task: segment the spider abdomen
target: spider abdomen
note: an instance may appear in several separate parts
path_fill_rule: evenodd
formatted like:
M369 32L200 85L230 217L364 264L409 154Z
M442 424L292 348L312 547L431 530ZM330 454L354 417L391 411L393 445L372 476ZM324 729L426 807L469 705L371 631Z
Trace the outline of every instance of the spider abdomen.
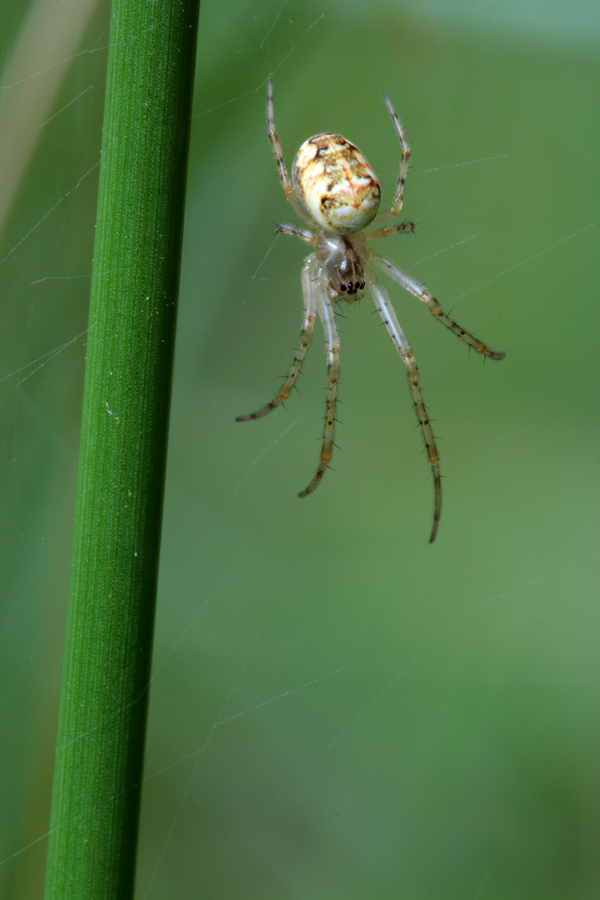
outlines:
M293 185L297 195L307 210L324 229L340 234L346 234L361 231L371 223L377 214L381 198L380 186L373 170L363 153L353 144L339 134L321 133L310 138L301 145L294 160L292 171Z

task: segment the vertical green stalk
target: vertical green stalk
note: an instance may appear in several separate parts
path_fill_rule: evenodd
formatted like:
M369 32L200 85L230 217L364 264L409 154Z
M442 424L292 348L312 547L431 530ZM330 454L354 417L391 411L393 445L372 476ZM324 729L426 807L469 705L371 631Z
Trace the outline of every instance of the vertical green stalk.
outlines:
M106 101L70 589L66 631L45 894L46 900L125 900L132 897L155 602L186 171L199 0L113 0Z

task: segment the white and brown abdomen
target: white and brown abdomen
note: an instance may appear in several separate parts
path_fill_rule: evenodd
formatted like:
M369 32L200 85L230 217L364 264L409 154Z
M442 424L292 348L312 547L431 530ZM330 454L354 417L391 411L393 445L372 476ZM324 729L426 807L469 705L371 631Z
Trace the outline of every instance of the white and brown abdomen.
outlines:
M322 228L340 234L345 234L362 231L372 222L378 212L381 196L381 190L374 171L361 151L341 135L322 132L310 138L301 145L293 162L292 175L293 184L297 195L307 210Z

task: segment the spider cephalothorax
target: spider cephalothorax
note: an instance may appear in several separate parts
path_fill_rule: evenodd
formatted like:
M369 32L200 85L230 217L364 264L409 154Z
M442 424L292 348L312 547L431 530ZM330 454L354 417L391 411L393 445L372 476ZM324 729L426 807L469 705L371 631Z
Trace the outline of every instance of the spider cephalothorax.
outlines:
M419 386L419 372L411 349L386 291L376 279L372 266L379 268L404 289L426 304L436 319L477 352L499 361L505 354L493 351L447 316L428 290L392 262L370 248L367 241L414 230L411 222L398 222L378 228L365 235L362 230L375 220L399 216L403 205L403 193L410 155L409 145L390 98L383 95L401 145L402 152L396 189L390 212L378 216L381 192L377 178L366 158L356 146L340 135L328 133L317 134L303 143L296 154L290 179L274 123L272 79L269 79L267 109L269 136L285 195L305 228L283 223L278 226L280 233L298 237L313 248L304 261L301 275L304 309L299 346L284 384L271 402L252 414L238 417L239 422L261 417L285 401L293 388L312 338L315 319L319 316L325 332L328 384L323 442L319 466L311 482L298 496L304 497L315 489L329 465L332 454L339 373L339 341L334 304L343 299L351 303L368 291L395 347L406 367L409 387L426 448L434 482L434 516L430 542L436 537L441 511L441 480L439 460L432 429Z
M321 264L333 299L356 299L361 296L365 286L365 270L369 256L369 252L365 236L360 232L343 235L322 231L316 237L314 248L315 255Z

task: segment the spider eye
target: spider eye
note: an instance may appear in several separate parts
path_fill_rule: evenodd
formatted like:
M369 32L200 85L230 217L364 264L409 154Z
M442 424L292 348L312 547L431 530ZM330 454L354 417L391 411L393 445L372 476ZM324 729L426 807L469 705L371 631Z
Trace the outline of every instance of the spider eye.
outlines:
M350 291L351 285L351 283L348 287L345 282L340 282L339 289L342 292L346 292L346 289Z

